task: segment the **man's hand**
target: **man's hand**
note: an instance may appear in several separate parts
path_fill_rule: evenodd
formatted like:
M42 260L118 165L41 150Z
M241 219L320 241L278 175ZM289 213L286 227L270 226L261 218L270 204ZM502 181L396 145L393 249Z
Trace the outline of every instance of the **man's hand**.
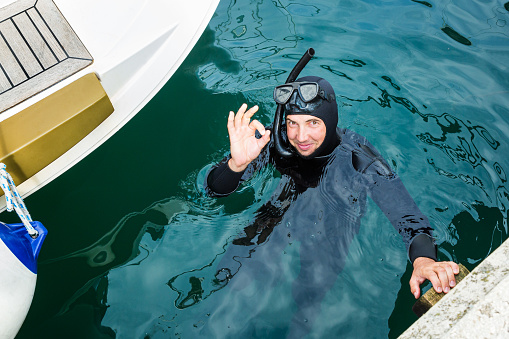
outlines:
M409 284L412 293L416 299L420 297L420 286L425 280L429 280L432 283L433 287L438 294L443 292L448 293L452 287L456 285L455 275L459 273L459 266L453 262L437 262L432 259L424 257L420 257L415 259L413 264L414 268Z
M254 106L246 111L247 105L243 104L239 109L236 115L232 110L229 114L227 126L230 139L230 144L231 158L228 163L230 169L236 172L244 171L248 164L258 156L263 148L270 141L270 131L266 130L264 126L257 120L250 120L253 115L258 111L258 106ZM259 140L254 136L257 129L262 136Z

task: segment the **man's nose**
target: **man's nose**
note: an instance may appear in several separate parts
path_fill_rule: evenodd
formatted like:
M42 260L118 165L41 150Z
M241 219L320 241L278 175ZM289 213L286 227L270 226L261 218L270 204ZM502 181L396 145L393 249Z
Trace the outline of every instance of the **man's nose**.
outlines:
M299 142L303 142L307 140L307 132L305 127L300 126L298 129L297 138L297 139Z

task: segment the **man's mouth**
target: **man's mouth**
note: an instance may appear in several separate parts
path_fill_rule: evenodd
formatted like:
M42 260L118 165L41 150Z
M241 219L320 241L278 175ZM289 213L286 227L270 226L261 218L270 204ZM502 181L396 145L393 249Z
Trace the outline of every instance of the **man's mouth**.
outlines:
M312 146L312 144L297 144L298 149L302 151L306 151L310 149Z

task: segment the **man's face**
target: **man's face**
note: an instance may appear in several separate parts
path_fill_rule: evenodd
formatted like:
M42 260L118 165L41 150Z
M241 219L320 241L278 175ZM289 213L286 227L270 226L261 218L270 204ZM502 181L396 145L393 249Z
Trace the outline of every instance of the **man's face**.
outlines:
M299 115L288 115L286 119L287 134L290 144L303 156L309 156L314 153L323 142L326 135L326 128L325 124L321 119L311 115Z

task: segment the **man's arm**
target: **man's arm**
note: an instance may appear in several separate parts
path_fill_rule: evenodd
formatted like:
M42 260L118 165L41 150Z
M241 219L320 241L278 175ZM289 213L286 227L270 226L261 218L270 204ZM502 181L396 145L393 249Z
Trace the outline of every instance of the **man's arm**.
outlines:
M392 170L378 152L366 140L366 144L360 145L361 151L354 155L354 166L359 171L371 176L373 184L370 191L370 195L400 234L407 245L408 255L414 268L410 283L410 289L416 300L420 295L420 286L424 281L429 280L438 294L442 292L448 293L450 289L455 286L455 274L459 274L459 266L453 262L437 262L436 247L432 238L432 229L427 218L419 209L404 186L401 180ZM368 164L359 168L360 164Z
M255 106L246 111L247 105L243 104L235 115L231 110L229 115L227 124L230 141L230 156L209 172L207 176L206 183L207 191L212 195L221 196L225 196L230 194L236 190L248 165L259 156L262 150L270 140L270 131L266 129L259 121L255 120L251 121L251 117L257 112L259 106ZM261 138L257 138L255 134L257 130L261 134Z

